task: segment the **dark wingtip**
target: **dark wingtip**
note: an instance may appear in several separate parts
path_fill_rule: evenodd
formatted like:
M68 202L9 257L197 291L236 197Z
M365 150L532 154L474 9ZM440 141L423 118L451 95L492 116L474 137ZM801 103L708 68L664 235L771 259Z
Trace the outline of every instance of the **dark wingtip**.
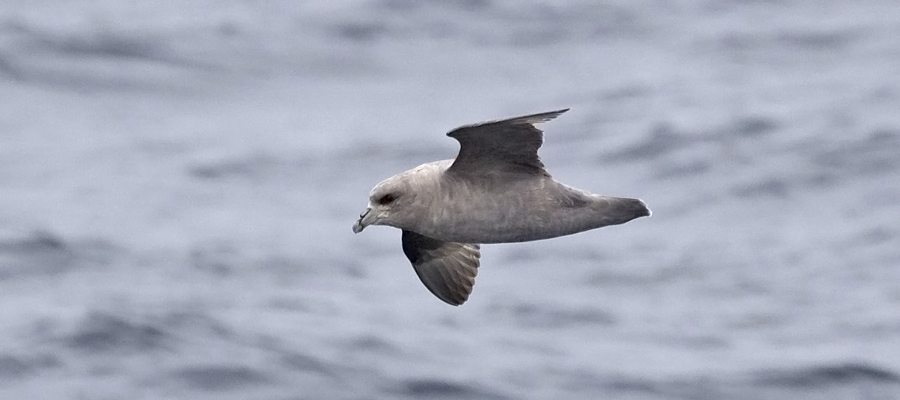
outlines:
M474 124L466 125L460 127L452 130L445 135L452 137L469 128L471 128L486 125L502 123L511 124L531 124L547 122L570 110L569 108L559 110L539 113L505 119L482 122Z
M528 115L520 117L511 118L510 121L515 122L521 121L527 123L534 123L545 122L549 121L570 110L570 108L567 108L559 110L546 112Z
M458 302L454 300L455 301L445 301L445 303L452 306L457 307L465 303L466 300L458 301Z
M459 293L453 293L449 292L445 293L439 292L426 285L426 288L438 299L446 304L456 307L461 305L466 302L468 298L468 294L461 298Z

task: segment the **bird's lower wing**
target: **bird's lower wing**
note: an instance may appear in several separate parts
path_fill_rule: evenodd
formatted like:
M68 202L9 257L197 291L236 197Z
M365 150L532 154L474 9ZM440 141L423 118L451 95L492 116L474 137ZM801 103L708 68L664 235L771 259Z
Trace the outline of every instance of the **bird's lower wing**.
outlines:
M414 232L403 230L402 235L402 243L403 251L412 264L419 278L429 291L441 300L452 305L460 305L466 301L473 288L479 264L480 251L478 244L473 244L446 242L424 236Z

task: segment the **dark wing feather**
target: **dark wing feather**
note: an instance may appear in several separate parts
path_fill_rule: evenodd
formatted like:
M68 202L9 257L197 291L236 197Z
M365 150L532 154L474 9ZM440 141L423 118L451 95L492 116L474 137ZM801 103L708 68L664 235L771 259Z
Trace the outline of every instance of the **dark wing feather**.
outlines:
M530 175L548 175L537 153L543 141L542 132L534 124L551 120L569 109L542 113L460 127L446 134L460 142L460 152L447 172L460 176L478 176L494 172L520 173Z
M469 244L439 241L410 231L404 230L402 234L402 243L403 251L412 264L419 278L429 291L441 300L454 306L462 304L466 301L473 287L479 264L480 253L478 244Z

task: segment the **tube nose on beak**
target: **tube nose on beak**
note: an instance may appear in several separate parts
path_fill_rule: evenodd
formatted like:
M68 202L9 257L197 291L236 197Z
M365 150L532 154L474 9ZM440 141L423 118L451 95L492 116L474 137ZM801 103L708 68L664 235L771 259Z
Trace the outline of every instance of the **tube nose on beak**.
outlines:
M367 220L371 211L371 208L369 208L361 214L359 219L355 222L352 228L353 232L357 234L363 231L371 222Z
M355 222L352 228L353 232L356 234L362 232L365 227L366 226L362 226L361 219Z

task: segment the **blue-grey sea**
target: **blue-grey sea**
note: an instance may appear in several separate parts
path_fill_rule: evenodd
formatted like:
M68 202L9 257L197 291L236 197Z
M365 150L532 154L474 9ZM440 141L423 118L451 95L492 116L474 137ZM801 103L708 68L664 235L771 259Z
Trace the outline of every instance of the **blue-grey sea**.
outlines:
M0 1L0 399L900 399L900 6L895 0L451 0L222 1L8 0ZM528 243L485 245L475 292L461 308L445 305L423 288L401 250L399 230L375 226L356 236L350 230L374 185L388 176L430 161L455 157L459 144L443 134L459 125L569 107L571 111L546 125L542 159L557 180L595 193L642 198L654 216L567 237Z

